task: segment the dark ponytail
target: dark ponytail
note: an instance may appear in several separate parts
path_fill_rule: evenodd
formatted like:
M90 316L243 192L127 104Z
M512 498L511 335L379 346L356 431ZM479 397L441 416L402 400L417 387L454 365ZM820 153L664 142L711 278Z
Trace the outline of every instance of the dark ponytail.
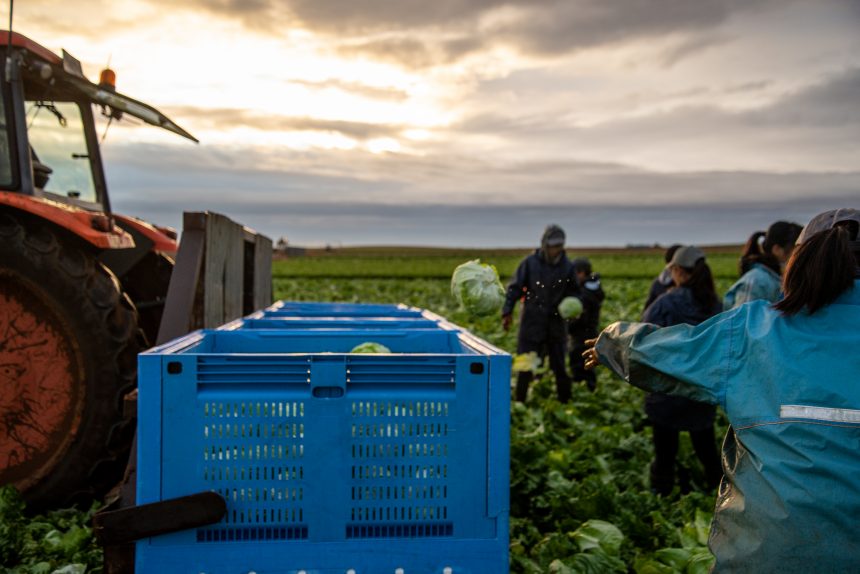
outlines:
M766 232L759 231L751 235L744 247L739 264L741 276L750 270L755 262L764 265L779 275L781 270L779 261L772 254L772 247L777 246L787 249L795 243L803 228L799 224L782 221L777 221L770 226ZM758 242L763 238L762 244Z
M762 258L764 254L760 245L759 241L766 236L766 232L762 231L757 231L751 235L744 246L741 257L739 261L739 274L743 275L751 269L753 264L757 262ZM778 263L777 265L777 273L778 271Z
M784 299L773 306L787 316L794 315L805 309L811 314L831 303L845 291L853 287L858 262L852 252L849 227L837 226L830 229L816 233L795 249L788 263L783 281Z
M719 300L716 293L715 285L711 271L704 259L699 259L692 269L688 268L684 268L690 275L689 279L683 283L683 286L691 290L694 299L702 311L707 313L711 313Z

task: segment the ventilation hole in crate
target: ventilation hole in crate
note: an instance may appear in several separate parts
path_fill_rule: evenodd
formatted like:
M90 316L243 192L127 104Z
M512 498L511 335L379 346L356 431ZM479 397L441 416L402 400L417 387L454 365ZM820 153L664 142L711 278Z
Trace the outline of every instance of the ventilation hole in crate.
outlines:
M199 536L212 538L203 541L300 539L301 529L305 529L303 507L304 406L301 401L210 401L202 404L200 409L203 440L201 475L206 488L221 495L227 501L228 511L221 523L230 529L209 529Z
M202 411L204 418L270 418L291 419L304 417L304 403L300 401L272 401L268 402L240 402L236 403L212 402L204 403Z
M197 542L230 542L282 540L305 540L308 536L308 530L306 526L271 526L269 527L223 528L198 529L196 533Z
M453 536L453 522L440 522L437 523L378 524L349 524L346 528L346 538L351 539L374 538L413 538L436 537L448 537Z
M447 466L450 404L444 401L416 400L412 401L356 401L351 404L351 455L353 459L350 474L350 525L347 536L355 538L445 536L446 530L437 525L448 519L447 496Z

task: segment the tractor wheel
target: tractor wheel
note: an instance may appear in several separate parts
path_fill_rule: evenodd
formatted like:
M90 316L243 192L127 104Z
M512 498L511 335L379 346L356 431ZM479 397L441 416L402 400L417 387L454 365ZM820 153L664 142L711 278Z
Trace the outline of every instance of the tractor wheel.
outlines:
M121 478L134 432L133 424L122 417L123 396L135 386L138 333L135 310L110 271L62 235L42 222L21 219L8 213L0 213L0 484L13 484L21 491L31 507L37 509L81 503L103 494Z

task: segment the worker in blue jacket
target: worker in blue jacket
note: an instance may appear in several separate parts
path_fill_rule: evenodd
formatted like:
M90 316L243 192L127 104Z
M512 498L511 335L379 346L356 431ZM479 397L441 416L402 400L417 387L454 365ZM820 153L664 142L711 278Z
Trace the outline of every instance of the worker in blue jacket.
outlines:
M614 323L602 332L593 348L586 351L587 367L602 363L632 384L645 389L721 405L733 426L723 444L723 479L718 496L708 545L716 558L714 572L757 573L860 572L860 536L856 533L860 514L860 239L860 210L845 208L819 214L804 229L784 274L784 298L776 304L758 300L715 316L697 326L681 325L661 329L649 324Z
M543 357L548 355L551 369L555 375L558 399L563 403L571 398L571 380L565 365L567 340L565 320L558 313L558 306L563 298L580 294L574 268L564 251L566 237L564 232L558 225L550 225L545 230L541 240L541 247L521 262L507 288L505 303L502 310L502 323L505 330L509 329L512 323L512 315L516 302L522 300L522 313L518 336L517 350L519 354L534 352ZM517 375L515 396L518 401L525 401L529 386L534 376L533 371L520 371Z
M753 300L762 299L772 302L778 301L781 291L781 272L791 255L796 241L802 230L799 224L782 221L777 221L768 228L767 232L756 232L750 237L745 245L739 264L741 276L728 290L723 301L724 309L728 310Z

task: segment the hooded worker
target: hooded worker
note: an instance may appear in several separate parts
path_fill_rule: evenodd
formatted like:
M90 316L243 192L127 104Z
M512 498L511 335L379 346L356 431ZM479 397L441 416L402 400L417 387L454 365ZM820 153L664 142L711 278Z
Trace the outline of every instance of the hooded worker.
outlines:
M566 297L579 295L579 289L574 268L564 251L566 237L562 228L556 225L549 225L544 231L539 248L521 262L507 288L505 303L502 310L503 327L509 330L512 320L512 314L517 301L522 301L522 311L518 337L517 352L521 354L534 352L542 357L549 356L551 368L556 378L557 393L560 401L567 402L571 395L571 380L565 365L567 335L565 321L558 312L558 304ZM520 371L517 378L516 399L522 402L526 399L528 388L535 375L532 371Z

